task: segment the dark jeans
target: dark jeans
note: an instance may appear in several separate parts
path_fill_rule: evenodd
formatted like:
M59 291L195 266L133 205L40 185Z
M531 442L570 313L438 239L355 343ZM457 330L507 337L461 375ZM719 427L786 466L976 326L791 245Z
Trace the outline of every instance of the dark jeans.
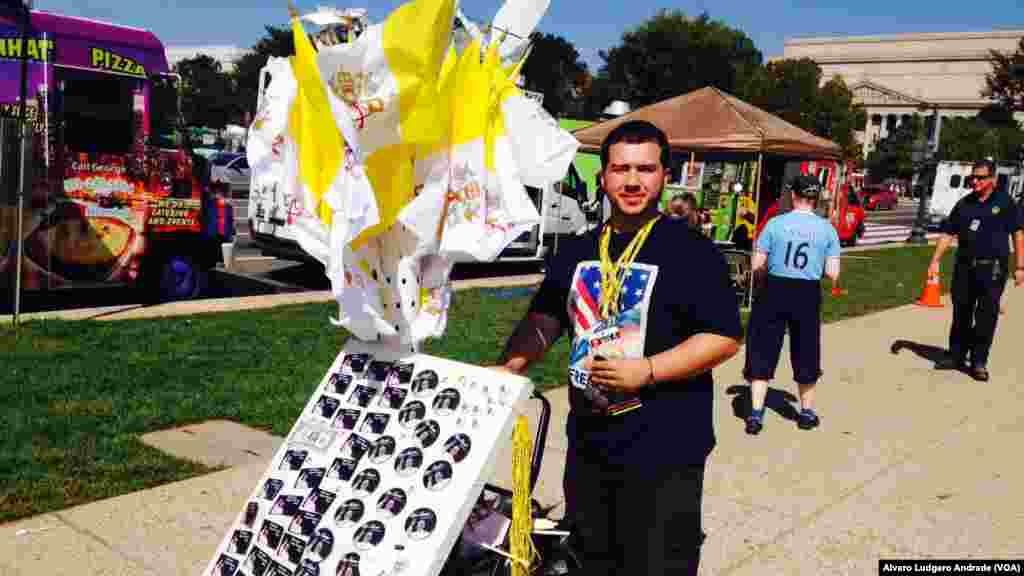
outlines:
M953 320L949 341L950 355L957 360L964 360L969 352L973 366L986 366L999 315L999 305L1007 280L1007 261L1003 259L984 260L956 262L952 286Z
M637 576L697 576L703 535L701 524L701 510L704 470L704 464L653 467L609 468L599 459L578 452L573 459L573 506L583 568L581 574L588 576L624 575Z
M788 328L790 338L790 354L795 382L806 385L816 383L821 375L821 285L819 281L784 278L769 275L763 287L758 291L748 324L745 368L744 375L747 380L773 380L783 345L784 336Z

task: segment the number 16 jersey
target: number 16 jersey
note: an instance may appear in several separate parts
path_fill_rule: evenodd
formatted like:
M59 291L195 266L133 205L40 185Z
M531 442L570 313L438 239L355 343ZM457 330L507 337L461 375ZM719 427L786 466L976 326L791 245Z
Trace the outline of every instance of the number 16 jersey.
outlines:
M837 232L829 221L810 212L794 210L784 215L770 219L756 242L757 251L768 255L767 270L770 275L787 278L819 281L823 275L827 258L840 257L840 246Z

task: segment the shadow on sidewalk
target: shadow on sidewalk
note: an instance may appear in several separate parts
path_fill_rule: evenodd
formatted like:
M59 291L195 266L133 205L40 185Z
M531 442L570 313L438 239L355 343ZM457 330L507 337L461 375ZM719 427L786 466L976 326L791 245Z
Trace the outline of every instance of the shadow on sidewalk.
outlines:
M930 362L935 363L941 360L945 357L946 352L944 348L914 342L906 340L895 340L891 346L890 350L892 354L897 355L902 349L907 349L919 357Z
M797 402L798 398L790 392L769 387L766 394L765 403L765 408L774 411L780 416L788 420L795 421L799 418L799 410L792 403ZM727 388L726 393L734 396L732 400L732 408L735 417L744 420L750 413L751 404L750 387L746 385L735 385Z

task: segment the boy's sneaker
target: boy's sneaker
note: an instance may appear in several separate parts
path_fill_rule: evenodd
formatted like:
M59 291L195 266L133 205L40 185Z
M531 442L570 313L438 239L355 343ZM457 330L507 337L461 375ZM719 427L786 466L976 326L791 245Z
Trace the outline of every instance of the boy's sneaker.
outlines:
M763 410L759 411L753 411L746 419L746 423L745 430L747 434L756 435L763 429Z
M971 375L976 381L983 382L988 382L990 377L989 373L986 366L982 365L976 365L971 370Z
M820 420L814 411L809 409L803 409L798 418L798 427L803 430L810 430L819 426L820 424Z

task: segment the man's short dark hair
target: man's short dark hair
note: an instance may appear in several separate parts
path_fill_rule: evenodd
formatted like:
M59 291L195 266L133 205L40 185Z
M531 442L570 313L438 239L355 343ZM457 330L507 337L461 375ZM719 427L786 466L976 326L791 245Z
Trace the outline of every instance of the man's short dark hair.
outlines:
M995 174L995 163L990 159L982 159L976 161L973 166L971 171L981 168L988 168L990 176Z
M805 175L801 175L796 177L791 181L789 186L795 196L806 199L815 200L819 198L821 191L821 185L816 177Z
M697 200L694 194L687 192L679 195L683 202L689 205L695 209L698 208Z
M670 161L670 147L666 135L660 128L649 122L641 120L632 120L619 125L608 134L601 146L601 154L602 170L607 167L609 159L609 151L611 146L620 142L625 142L635 144L654 142L658 144L661 150L660 161L663 168L668 169Z

